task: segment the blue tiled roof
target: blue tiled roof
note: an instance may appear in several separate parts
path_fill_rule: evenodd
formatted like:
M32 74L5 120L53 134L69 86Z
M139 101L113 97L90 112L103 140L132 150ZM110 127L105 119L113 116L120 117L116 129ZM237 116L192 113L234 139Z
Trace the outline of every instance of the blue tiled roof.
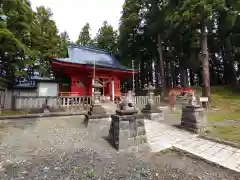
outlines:
M37 76L33 76L32 75L31 80L42 81L49 81L56 80L54 78L44 77Z
M18 84L12 87L17 88L37 88L37 86L35 85L33 85L29 83L21 84L22 83Z
M67 58L57 58L56 60L64 62L67 62L76 64L87 65L93 65L95 59L95 65L98 66L107 67L117 69L125 70L129 70L131 69L122 65L117 61L115 57L108 52L103 50L100 50L92 48L79 45L69 45L68 49L68 53L69 57Z

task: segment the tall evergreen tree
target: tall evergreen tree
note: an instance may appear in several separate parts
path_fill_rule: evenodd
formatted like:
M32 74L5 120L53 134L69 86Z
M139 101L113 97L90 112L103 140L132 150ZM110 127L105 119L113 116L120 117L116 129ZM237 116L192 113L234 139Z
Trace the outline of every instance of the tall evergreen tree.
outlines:
M81 45L88 46L92 45L92 40L90 35L90 31L91 29L89 23L86 23L82 29L80 33L77 41L76 42L76 43Z
M60 57L67 57L68 49L68 45L70 41L70 39L68 34L65 30L64 32L60 33L61 42L59 50L60 51L59 53Z
M51 9L46 8L42 6L38 7L34 17L35 18L36 28L37 28L35 32L33 33L36 33L33 40L34 44L33 46L36 51L38 54L36 58L36 63L38 64L38 68L37 70L40 74L42 76L48 76L51 74L50 63L50 62L53 57L57 57L61 54L59 54L59 49L61 46L61 40L59 35L58 34L58 30L56 24L54 20L52 20L52 14Z
M1 18L0 39L0 63L1 61L0 72L1 76L4 76L10 80L14 82L15 77L23 75L23 69L25 65L29 63L28 55L31 41L29 40L31 39L30 32L32 20L32 14L33 12L27 1L12 0L11 1L4 0L0 2L0 11L3 16L7 18Z
M108 21L104 21L102 27L99 29L95 39L96 43L96 46L101 49L105 49L105 50L113 52L117 52L117 39L118 41L117 33L118 32L114 31L113 27L106 22Z

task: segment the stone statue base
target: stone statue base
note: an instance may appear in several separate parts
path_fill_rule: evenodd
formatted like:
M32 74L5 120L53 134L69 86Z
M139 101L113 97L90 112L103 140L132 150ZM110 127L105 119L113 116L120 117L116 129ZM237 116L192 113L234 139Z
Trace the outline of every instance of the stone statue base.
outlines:
M199 107L201 106L196 106L188 105L182 109L181 126L190 130L194 132L199 133L205 132L208 130L207 121L207 116L206 116L204 108Z
M143 145L147 145L145 146L148 147L145 127L144 120L144 116L136 114L132 115L112 115L111 118L111 124L109 132L109 139L111 143L117 150L121 150L126 149L133 147L143 147Z
M140 111L144 114L145 118L152 120L159 121L163 121L164 119L163 113L162 110L158 109L156 105L152 104L148 103L150 104L148 104Z
M91 116L98 115L106 115L106 110L100 105L102 104L93 104L90 108L89 112L87 113Z

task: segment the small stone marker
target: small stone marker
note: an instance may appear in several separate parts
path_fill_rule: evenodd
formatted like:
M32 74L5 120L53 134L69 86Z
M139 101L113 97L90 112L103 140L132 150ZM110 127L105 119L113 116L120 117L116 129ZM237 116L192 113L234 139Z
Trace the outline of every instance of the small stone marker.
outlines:
M208 97L200 97L200 99L199 99L202 105L205 104L206 104L207 107L208 105L209 100Z
M158 109L158 108L155 104L153 99L154 93L155 88L151 85L149 83L148 87L146 84L144 90L146 90L148 93L149 98L147 103L144 108L143 108L141 112L144 114L147 119L154 120L164 120L164 118L162 110Z
M144 121L144 117L138 113L132 101L132 96L130 92L129 92L127 96L123 99L119 106L120 106L120 109L116 110L116 115L112 115L111 118L112 118L109 133L109 138L112 145L118 150L134 147L138 148L141 145L147 144L146 148L147 146L148 148L145 126Z
M193 93L189 95L188 98L189 105L188 105L182 109L181 126L182 126L190 130L198 133L205 132L207 129L207 117L205 111L206 110L198 105L197 106L196 98L194 94L195 93Z
M200 97L200 102L208 102L208 97Z

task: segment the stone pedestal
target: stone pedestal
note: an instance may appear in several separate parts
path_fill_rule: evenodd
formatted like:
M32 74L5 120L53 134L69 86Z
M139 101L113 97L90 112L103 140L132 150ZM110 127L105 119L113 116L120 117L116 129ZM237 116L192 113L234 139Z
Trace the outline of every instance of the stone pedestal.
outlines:
M182 109L181 126L190 130L194 132L201 133L201 132L205 132L207 129L207 117L204 108L202 108L199 106L188 105Z
M133 105L130 100L131 100L130 94L128 94L128 96L124 98L121 104L120 105L120 109L116 111L116 115L112 115L111 118L111 123L109 133L109 139L111 143L117 150L121 150L130 148L134 147L138 148L143 147L148 147L145 127L144 120L144 116L140 114L138 114L138 112Z
M144 121L144 117L140 115L112 115L111 118L111 124L109 132L109 138L113 146L118 150L126 149L135 146L143 145L143 144L147 143L147 139Z
M164 119L163 113L162 110L158 109L156 105L152 104L148 103L150 104L148 104L143 108L141 112L142 112L145 118L152 120L159 121L163 121Z

